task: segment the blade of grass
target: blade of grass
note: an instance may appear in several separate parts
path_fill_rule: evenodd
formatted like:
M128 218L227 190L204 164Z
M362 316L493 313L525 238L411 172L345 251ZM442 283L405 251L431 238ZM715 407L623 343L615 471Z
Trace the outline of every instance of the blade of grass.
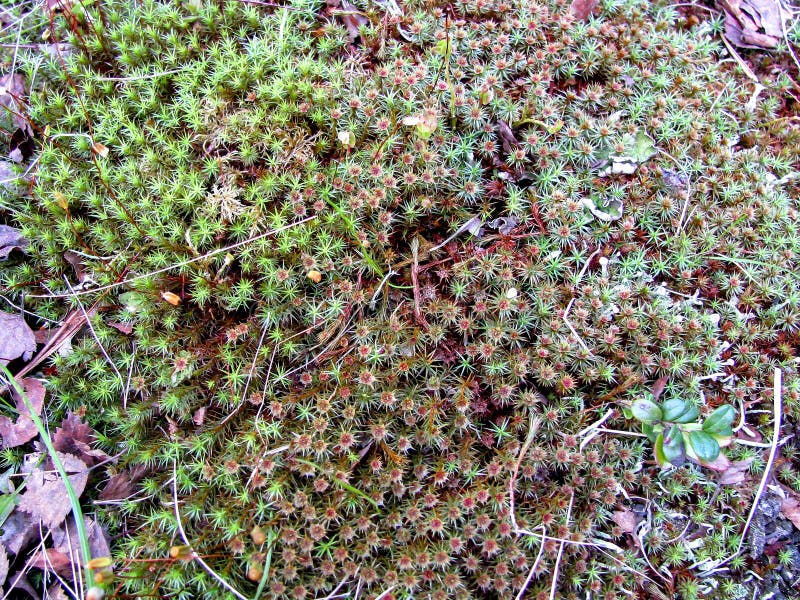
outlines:
M48 431L27 396L22 386L12 375L5 365L0 365L0 372L21 397L45 445L55 468L64 483L70 502L83 556L83 570L86 587L92 584L93 577L89 562L92 558L88 539L85 527L84 518L78 497L72 485L65 468L53 444Z
M260 600L262 594L267 582L270 570L271 562L271 558L275 540L277 539L277 534L271 529L268 534L268 538L267 542L268 548L263 569L263 572L253 600Z

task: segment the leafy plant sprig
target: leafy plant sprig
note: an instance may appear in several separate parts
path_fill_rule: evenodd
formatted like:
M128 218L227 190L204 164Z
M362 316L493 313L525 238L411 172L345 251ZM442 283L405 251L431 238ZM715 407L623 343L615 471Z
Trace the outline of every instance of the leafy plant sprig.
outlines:
M713 462L719 457L721 448L730 445L733 433L732 425L736 410L730 405L721 405L701 422L699 410L690 402L680 399L671 399L659 404L643 398L633 401L629 413L642 423L642 431L654 445L655 459L661 467L671 464L678 466L684 464L687 458L702 464Z

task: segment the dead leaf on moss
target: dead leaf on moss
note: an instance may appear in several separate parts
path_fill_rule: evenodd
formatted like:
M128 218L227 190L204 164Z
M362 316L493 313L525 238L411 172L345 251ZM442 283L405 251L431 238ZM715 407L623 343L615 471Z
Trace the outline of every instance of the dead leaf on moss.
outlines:
M86 515L84 518L84 526L87 536L91 556L95 558L110 556L110 550L105 532L101 526L95 521ZM51 531L52 545L54 549L65 554L70 555L70 547L75 547L79 539L75 522L73 518L68 518L60 526ZM76 565L76 570L80 570L80 565Z
M613 522L625 533L630 534L634 534L641 519L631 510L626 508L626 509L613 512L612 517Z
M6 364L20 357L25 361L30 359L36 349L36 341L32 330L21 315L8 313L0 311L0 364Z
M9 448L20 446L34 439L38 434L38 430L30 415L27 406L21 397L15 393L15 404L18 414L16 421L12 421L9 417L0 416L0 434L4 447ZM31 378L25 378L21 382L26 395L38 416L42 411L45 394L45 387L38 381Z
M4 548L0 548L0 587L4 585L8 574L9 564L8 556Z
M741 483L745 480L746 475L750 465L754 459L753 457L740 461L730 461L724 454L720 454L714 461L702 464L708 468L721 474L717 483L724 485L729 485Z
M16 74L8 73L0 78L0 104L11 112L13 121L15 125L29 135L34 134L25 115L24 106L24 99L26 95L25 82L25 78L20 74Z
M49 529L53 529L62 523L65 518L71 511L71 507L67 489L59 474L55 471L44 471L38 470L30 473L26 481L25 491L20 495L19 510L32 516L35 520L39 520ZM86 465L81 459L74 455L57 452L59 457L69 476L69 480L78 498L83 493L88 479L88 471Z
M0 224L0 259L5 259L14 250L19 250L23 251L27 248L28 244L27 240L22 235L20 230L9 226Z
M575 17L580 20L588 20L599 3L599 0L573 0L570 6L570 10Z
M791 521L796 528L800 531L800 498L797 494L791 493L788 496L782 500L781 507L781 512L785 518Z
M103 450L91 448L96 439L94 432L88 425L82 422L80 417L70 412L53 435L53 446L60 452L77 456L88 466L93 466L110 458Z
M0 534L0 543L5 549L9 553L16 555L22 550L38 535L39 529L38 524L33 521L29 515L15 511L6 519L2 526L2 534Z
M48 548L43 551L38 550L32 555L31 566L42 570L56 573L61 577L72 580L72 562L68 554L52 548Z
M135 483L139 481L146 473L146 468L140 465L112 476L99 495L99 500L106 502L128 498L133 494Z
M778 46L783 36L783 17L777 0L720 0L720 4L725 12L725 36L733 44L739 47L753 49L773 49Z

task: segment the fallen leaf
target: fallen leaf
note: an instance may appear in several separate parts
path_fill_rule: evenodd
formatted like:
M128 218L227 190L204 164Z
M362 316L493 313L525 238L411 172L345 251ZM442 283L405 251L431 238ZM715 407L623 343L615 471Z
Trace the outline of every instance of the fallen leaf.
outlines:
M192 420L194 424L198 427L202 426L204 422L207 408L204 406L197 409L193 414Z
M518 148L520 145L511 128L504 120L498 120L497 127L498 133L502 141L503 150L508 154L511 153L514 148Z
M783 16L777 0L720 0L725 13L725 37L733 44L739 47L753 49L774 49L779 45L783 36Z
M800 530L800 499L797 495L792 493L792 494L783 499L781 505L781 512L785 518L791 521L798 530Z
M83 423L79 417L73 413L69 413L67 417L61 422L61 427L57 428L52 439L54 447L60 452L77 456L88 466L93 466L108 459L108 455L101 450L90 447L96 440L93 430L87 424Z
M106 502L128 498L133 494L135 483L139 481L146 473L146 468L140 464L131 469L112 476L99 495L99 500Z
M0 588L4 585L8 574L9 562L7 554L4 548L0 548Z
M17 127L30 135L33 133L29 123L26 117L23 105L26 94L25 83L25 78L20 74L15 74L9 73L0 78L0 104L11 112L13 122Z
M570 6L570 10L575 17L580 20L587 20L592 14L599 2L599 0L573 0Z
M333 14L340 18L347 29L349 41L353 44L360 35L359 30L360 26L368 24L368 20L356 7L346 0L339 1L329 1L328 6Z
M6 225L0 225L0 259L5 259L14 250L20 250L24 251L28 244L27 240L22 235L20 230Z
M17 572L8 579L12 583L10 588L22 590L36 600L41 599L38 593L28 580L24 573Z
M0 311L0 364L6 364L20 357L25 361L30 359L36 349L36 343L33 331L27 324L22 316L18 314L12 314Z
M39 528L38 523L28 515L15 510L6 520L2 526L2 533L0 536L0 544L11 554L18 555L20 551L26 548L31 540L38 536Z
M724 454L721 453L714 461L701 463L705 467L720 473L718 484L729 485L741 483L745 480L745 478L750 465L754 459L753 457L740 461L731 462Z
M72 579L72 562L68 554L51 548L46 548L43 553L40 549L34 553L31 560L31 566L43 570L55 573L64 578Z
M89 544L90 553L93 558L104 557L110 557L110 550L105 532L101 526L95 521L86 515L84 518L84 526ZM65 520L58 528L54 529L51 533L54 549L65 554L70 555L70 548L74 548L79 539L74 519L70 518Z
M624 533L632 534L635 532L640 519L634 512L629 509L623 509L625 510L614 511L612 514L612 519L615 524L619 526Z
M16 407L18 414L16 421L12 422L10 418L5 416L0 416L0 434L4 447L9 448L20 446L34 439L38 434L38 430L30 415L27 407L21 396L14 393ZM42 411L45 394L45 388L39 381L31 378L26 378L21 381L25 394L38 416Z
M120 322L108 322L107 325L119 331L125 335L130 335L133 331L133 326L129 324Z
M181 302L181 298L176 293L165 291L161 293L162 300L163 299L170 304L174 306L178 306Z
M55 583L48 588L47 593L47 600L70 600L60 583Z
M656 380L653 384L651 391L653 396L653 400L657 402L664 390L668 381L668 376L662 376Z
M58 473L54 471L45 472L40 470L30 473L26 481L25 492L21 494L18 509L42 521L43 525L50 529L57 527L71 511L71 505L65 484ZM59 457L68 475L70 483L78 498L82 494L88 480L88 471L85 463L79 458L73 455L57 452Z

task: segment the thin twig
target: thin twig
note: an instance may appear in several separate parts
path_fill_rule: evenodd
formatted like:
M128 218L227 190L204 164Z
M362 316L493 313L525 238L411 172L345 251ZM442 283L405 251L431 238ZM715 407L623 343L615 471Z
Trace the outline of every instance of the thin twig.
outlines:
M556 592L559 570L565 544L562 541L559 546L558 552L555 564L553 568L553 573L549 599L554 600ZM569 527L574 500L574 490L571 494L567 512L565 526Z
M781 429L782 419L782 401L781 397L782 377L782 371L777 368L774 371L773 386L773 436L769 456L763 474L744 527L740 535L741 536L736 555L740 553L746 538L747 532L757 509L760 500L772 471L772 466L774 462L777 452Z
M247 600L249 599L233 587L212 569L197 553L192 550L191 554L193 559L197 561L203 569L225 588L240 600ZM189 542L182 524L179 510L177 488L177 463L173 460L173 479L172 477L173 489L174 512L179 533L184 544L191 549L192 547Z
M84 317L92 335L99 347L104 357L115 373L121 385L123 384L123 377L105 349L102 343L96 333L93 326L89 315L80 299L76 297L75 298ZM75 291L69 282L66 276L64 276L64 280L68 288L74 295Z
M82 290L74 292L75 296L82 295L86 295L107 290L112 289L143 279L150 277L192 264L249 244L318 218L314 215L284 226L262 233L242 241L206 253L150 272L141 274L121 281L87 290ZM36 298L71 298L73 294L43 294L39 295L29 295L29 297Z

